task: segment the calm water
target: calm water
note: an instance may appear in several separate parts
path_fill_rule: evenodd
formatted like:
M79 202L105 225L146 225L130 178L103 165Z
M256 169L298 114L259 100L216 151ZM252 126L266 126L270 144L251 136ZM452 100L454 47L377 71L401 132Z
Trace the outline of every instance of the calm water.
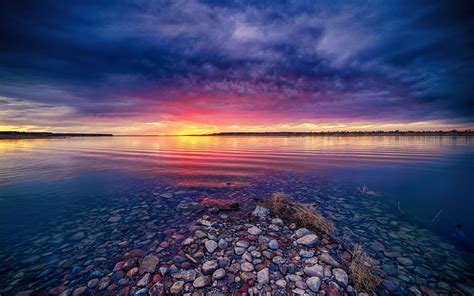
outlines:
M369 251L375 242L385 243L385 248L403 248L404 239L426 241L410 250L420 261L430 249L441 260L453 258L451 275L443 275L431 262L426 262L435 274L449 283L456 280L467 284L473 277L469 267L474 246L474 139L467 137L167 137L113 137L109 138L86 138L19 140L0 140L0 275L0 291L11 293L29 289L47 289L62 284L70 285L83 282L90 272L106 272L114 263L114 258L128 250L138 247L144 248L184 229L195 217L195 213L179 207L197 201L206 196L224 199L235 199L250 207L254 199L268 196L274 191L285 191L297 199L318 203L324 211L334 219L340 235L353 242L362 243ZM399 269L392 277L403 285L404 277L411 271ZM73 237L81 232L88 237L86 247ZM357 188L365 185L368 191L378 192L380 196L360 193ZM375 252L374 256L390 268L388 259ZM109 222L110 214L121 216L120 222ZM441 246L443 253L435 249ZM457 223L463 227L456 230Z

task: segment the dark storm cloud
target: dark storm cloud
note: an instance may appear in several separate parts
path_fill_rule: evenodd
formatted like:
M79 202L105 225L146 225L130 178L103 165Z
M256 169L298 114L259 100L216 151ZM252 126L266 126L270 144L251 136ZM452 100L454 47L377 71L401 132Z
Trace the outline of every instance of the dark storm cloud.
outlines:
M0 14L0 96L73 107L81 115L108 116L138 116L141 112L176 113L170 106L178 102L194 104L196 95L208 97L207 106L201 105L194 112L211 108L233 108L254 113L256 105L268 112L286 114L288 120L320 118L365 119L400 121L448 120L463 122L474 122L474 86L470 81L474 75L473 6L470 1L451 2L409 1L230 1L114 1L1 1ZM247 103L249 98L263 101L259 104Z

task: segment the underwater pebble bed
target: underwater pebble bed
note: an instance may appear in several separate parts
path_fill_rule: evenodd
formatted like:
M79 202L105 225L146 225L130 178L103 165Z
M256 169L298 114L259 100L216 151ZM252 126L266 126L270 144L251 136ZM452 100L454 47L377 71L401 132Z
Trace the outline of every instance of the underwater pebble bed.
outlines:
M333 265L322 262L321 255L335 253L335 245L329 242L306 248L294 244L297 235L290 225L277 225L269 221L247 220L255 205L255 199L269 196L276 191L286 192L298 201L317 204L325 215L334 221L337 236L348 245L359 243L379 263L384 275L378 295L392 294L397 295L472 295L474 274L472 268L472 254L465 253L432 231L400 215L394 206L381 198L363 195L354 188L347 188L333 181L275 175L250 186L242 187L225 186L205 190L162 185L138 187L124 194L124 198L112 205L103 205L80 213L63 221L49 225L47 231L5 241L0 256L0 294L5 295L95 295L140 295L158 293L163 289L187 293L219 291L223 293L233 291L243 294L266 292L272 294L290 291L294 293L335 295L357 293L350 284L336 279ZM217 199L237 201L242 207L234 218L222 219L219 213L202 205L202 196L210 196ZM252 225L264 232L261 236L277 239L278 249L269 248L270 241L256 237L241 254L235 254L236 241ZM303 272L308 260L324 268L318 293L309 284L317 284L318 280L314 279L308 283L308 276ZM206 213L223 221L215 223L220 232L196 223ZM198 229L218 245L215 251L210 253L204 239L195 236ZM202 274L202 263L212 260L217 262L218 268L210 274ZM270 278L268 285L257 280L264 261ZM180 279L182 273L195 269L196 279ZM218 261L221 256L228 257L229 265L222 268ZM221 237L227 241L227 248L218 247ZM224 269L224 278L221 273L213 277L217 269ZM190 253L197 263L186 257L184 253ZM188 238L194 240L190 245L182 243ZM275 256L281 257L282 261L272 262ZM201 276L202 283L193 284ZM231 223L232 219L246 223ZM244 234L248 239L253 234ZM265 256L264 251L273 253Z

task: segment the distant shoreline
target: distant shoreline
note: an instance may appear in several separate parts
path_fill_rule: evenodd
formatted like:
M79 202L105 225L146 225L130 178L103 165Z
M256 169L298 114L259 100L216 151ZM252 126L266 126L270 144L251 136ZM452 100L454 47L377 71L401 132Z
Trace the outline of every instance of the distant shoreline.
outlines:
M327 132L225 132L205 134L171 135L117 135L102 133L63 133L41 132L17 132L13 131L5 132L0 131L0 139L27 139L50 138L84 137L169 137L183 136L188 137L201 137L205 136L226 137L309 137L332 136L470 136L474 136L474 131L469 130L461 131L453 130L451 131L361 131L347 132L343 131Z
M78 137L109 137L114 135L112 134L90 133L63 133L41 132L0 132L0 139L26 139L49 138L55 138Z
M198 135L199 136L272 136L295 137L322 136L474 136L474 131L469 130L463 131L458 131L454 130L452 131L372 131L374 132L366 131L344 132L345 131L327 132L227 132L217 133Z

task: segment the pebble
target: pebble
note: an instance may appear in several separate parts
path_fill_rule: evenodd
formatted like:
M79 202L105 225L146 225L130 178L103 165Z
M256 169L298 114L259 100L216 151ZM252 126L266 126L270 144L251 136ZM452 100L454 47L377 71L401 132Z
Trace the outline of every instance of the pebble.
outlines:
M268 247L271 249L275 250L279 249L279 244L277 240L274 239L272 240L268 243Z
M212 277L214 280L219 280L224 278L226 273L224 269L222 268L217 269L213 274Z
M348 276L346 272L342 269L338 268L334 268L332 271L333 274L338 284L344 287L346 287L348 283Z
M176 281L170 288L171 295L172 294L177 295L181 293L183 289L185 282L183 281Z
M249 262L245 262L241 264L241 270L246 272L250 272L254 270L254 266L250 263Z
M256 207L252 213L252 215L259 217L264 217L268 216L270 212L269 211L268 209L260 206L256 206Z
M318 243L319 239L317 235L313 234L307 234L297 239L297 241L296 242L301 245L306 246L313 246Z
M143 287L147 286L150 280L150 275L151 274L147 273L138 281L137 286L139 287Z
M296 230L295 233L298 238L300 238L306 235L311 233L308 229L304 228L300 228Z
M268 268L265 268L257 272L257 279L258 283L262 284L263 285L268 284L270 280L270 273ZM285 281L285 285L286 287L286 283Z
M212 274L216 269L217 271L218 265L216 261L206 261L201 267L203 274L208 275Z
M299 256L303 258L310 258L314 256L314 252L313 251L309 251L303 250L301 252L300 250Z
M210 284L211 282L211 278L208 276L200 276L194 280L193 285L196 288L202 288Z
M322 266L320 265L312 265L314 266L307 267L303 270L305 274L311 277L318 277L322 278L324 275L324 270Z
M313 277L309 277L306 281L307 286L309 287L311 291L316 292L318 292L320 288L321 284L321 280L320 278L316 276L311 276Z
M262 230L255 226L254 226L248 229L248 231L249 234L256 236L260 235L262 232Z
M145 256L140 264L140 266L139 270L140 274L148 273L152 273L155 272L156 267L159 262L159 258L156 256L152 255L149 255Z
M285 288L287 286L287 282L283 279L280 279L275 282L275 283L278 287L283 288Z
M216 242L212 240L208 240L205 242L205 246L206 250L210 253L212 253L217 249L218 245L217 242Z
M339 267L340 265L332 256L327 253L322 253L319 259L323 262L327 264L331 265L335 267Z
M195 270L183 270L175 274L175 278L179 280L182 280L186 282L193 282L196 278L197 274Z

